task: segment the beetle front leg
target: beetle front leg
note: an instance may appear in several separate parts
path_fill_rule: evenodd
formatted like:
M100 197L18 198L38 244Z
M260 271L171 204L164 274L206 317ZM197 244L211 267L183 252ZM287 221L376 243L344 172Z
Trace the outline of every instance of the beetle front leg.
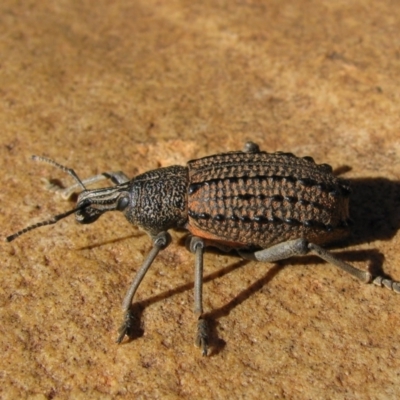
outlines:
M197 319L197 329L195 342L196 346L200 347L203 356L206 356L208 351L208 330L207 321L204 319L203 312L202 289L203 285L203 260L205 243L201 238L193 236L190 240L189 248L191 252L195 254L195 268L194 291L194 312Z
M165 231L159 233L153 240L153 246L150 252L140 268L139 268L125 297L122 304L122 308L124 313L124 319L123 323L119 329L119 335L116 341L117 343L121 343L125 336L132 337L133 323L134 317L131 312L131 308L132 300L139 286L158 253L169 245L171 241L171 235Z

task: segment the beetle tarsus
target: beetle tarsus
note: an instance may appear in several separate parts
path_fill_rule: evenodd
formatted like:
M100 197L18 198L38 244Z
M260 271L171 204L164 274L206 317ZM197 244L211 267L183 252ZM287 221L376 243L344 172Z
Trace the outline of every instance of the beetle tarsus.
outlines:
M195 341L195 345L200 348L202 352L202 356L207 356L208 354L208 337L209 339L208 330L208 325L206 320L202 318L199 318L197 325L197 332Z
M378 276L373 279L372 283L380 287L384 287L396 293L400 294L400 282L395 281L381 276Z
M124 320L123 324L120 327L118 331L119 335L116 341L116 343L120 344L123 340L126 335L129 339L132 339L133 335L134 316L133 315L130 310L125 313Z

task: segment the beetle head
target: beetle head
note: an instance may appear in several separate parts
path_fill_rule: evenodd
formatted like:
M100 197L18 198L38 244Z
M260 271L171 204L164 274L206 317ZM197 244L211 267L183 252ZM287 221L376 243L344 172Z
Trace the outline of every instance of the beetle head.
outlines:
M117 186L113 187L90 190L86 190L80 193L78 197L75 215L77 222L84 224L88 224L94 222L103 214L108 211L124 211L129 206L131 197L127 189L128 189L127 184L122 184Z

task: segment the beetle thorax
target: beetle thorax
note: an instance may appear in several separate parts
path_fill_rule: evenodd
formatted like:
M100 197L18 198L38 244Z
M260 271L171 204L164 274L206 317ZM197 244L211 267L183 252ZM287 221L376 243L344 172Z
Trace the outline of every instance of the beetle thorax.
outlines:
M125 209L124 213L129 222L141 228L153 236L163 231L173 228L178 228L184 226L187 220L187 198L188 172L186 167L178 166L166 167L144 173L132 180L129 189L131 196L131 204Z

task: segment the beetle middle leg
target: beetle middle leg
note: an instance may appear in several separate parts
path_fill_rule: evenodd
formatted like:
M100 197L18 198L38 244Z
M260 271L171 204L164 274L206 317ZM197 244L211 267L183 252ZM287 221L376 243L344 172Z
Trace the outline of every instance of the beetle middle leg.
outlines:
M204 318L203 313L202 288L203 284L203 262L205 243L203 239L195 236L190 238L189 249L191 252L195 254L195 268L194 291L194 312L197 319L197 329L195 342L196 346L200 347L203 356L206 356L208 351L208 329L207 322Z
M400 293L400 283L390 279L380 276L374 276L368 271L361 270L343 261L327 250L315 244L311 243L304 239L295 239L275 245L269 248L253 252L238 251L239 255L246 259L264 262L273 262L289 258L295 256L299 256L312 253L350 274L359 280L365 283L373 283L378 286L383 286L397 293Z

